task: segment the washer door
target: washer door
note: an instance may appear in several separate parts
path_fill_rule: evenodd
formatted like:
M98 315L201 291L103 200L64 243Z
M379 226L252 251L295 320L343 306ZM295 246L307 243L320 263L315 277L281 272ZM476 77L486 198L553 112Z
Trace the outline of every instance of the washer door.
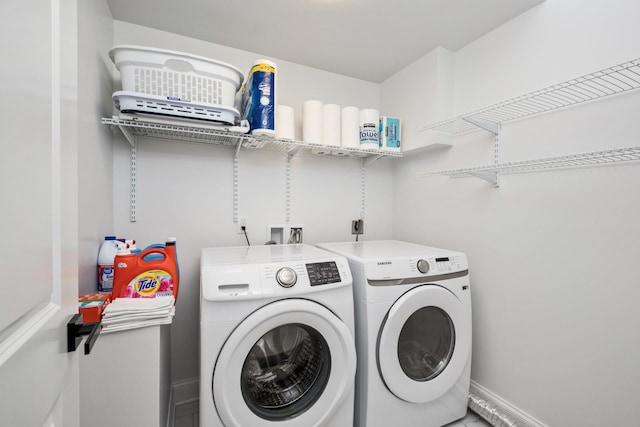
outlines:
M384 382L391 392L401 399L414 403L425 403L438 398L451 388L459 378L465 368L471 345L471 327L470 314L454 294L442 287L435 285L423 285L406 292L391 307L381 327L378 342L378 360L379 370Z
M325 421L350 393L354 384L356 357L353 336L345 324L332 312L318 303L300 299L288 299L269 304L257 310L240 323L225 342L216 362L212 382L214 400L217 411L224 424L228 426L264 426L317 425Z

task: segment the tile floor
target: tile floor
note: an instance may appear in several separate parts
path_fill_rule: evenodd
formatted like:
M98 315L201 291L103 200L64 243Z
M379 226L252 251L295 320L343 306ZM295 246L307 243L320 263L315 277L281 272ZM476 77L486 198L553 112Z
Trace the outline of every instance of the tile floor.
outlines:
M462 419L446 425L446 427L490 427L491 425L478 415L470 410L468 410L466 417Z
M198 401L181 405L176 407L176 411L174 423L174 427L199 427ZM479 416L468 409L467 417L447 425L446 427L489 427L490 425Z

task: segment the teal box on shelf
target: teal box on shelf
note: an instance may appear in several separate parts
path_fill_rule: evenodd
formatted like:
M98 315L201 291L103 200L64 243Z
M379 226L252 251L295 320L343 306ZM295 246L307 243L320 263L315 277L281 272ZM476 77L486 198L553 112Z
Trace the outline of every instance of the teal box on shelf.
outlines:
M392 151L401 151L401 119L392 117L384 116L380 118L379 126L380 144L380 149Z

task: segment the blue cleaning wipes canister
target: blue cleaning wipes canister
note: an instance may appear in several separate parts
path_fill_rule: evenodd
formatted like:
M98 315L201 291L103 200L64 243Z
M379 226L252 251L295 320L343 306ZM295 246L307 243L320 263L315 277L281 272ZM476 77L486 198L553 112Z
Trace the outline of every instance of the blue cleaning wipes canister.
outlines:
M275 127L276 95L275 97L276 64L266 59L259 59L252 66L242 90L242 109L243 119L248 121L251 133L260 135L275 136Z

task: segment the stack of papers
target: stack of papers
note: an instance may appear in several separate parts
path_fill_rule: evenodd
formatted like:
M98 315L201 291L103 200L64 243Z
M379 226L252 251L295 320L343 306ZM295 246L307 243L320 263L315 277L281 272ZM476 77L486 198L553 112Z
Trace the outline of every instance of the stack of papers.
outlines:
M105 307L102 318L102 333L114 331L118 331L172 323L172 319L175 314L175 300L173 296L166 296L154 298L117 298Z

